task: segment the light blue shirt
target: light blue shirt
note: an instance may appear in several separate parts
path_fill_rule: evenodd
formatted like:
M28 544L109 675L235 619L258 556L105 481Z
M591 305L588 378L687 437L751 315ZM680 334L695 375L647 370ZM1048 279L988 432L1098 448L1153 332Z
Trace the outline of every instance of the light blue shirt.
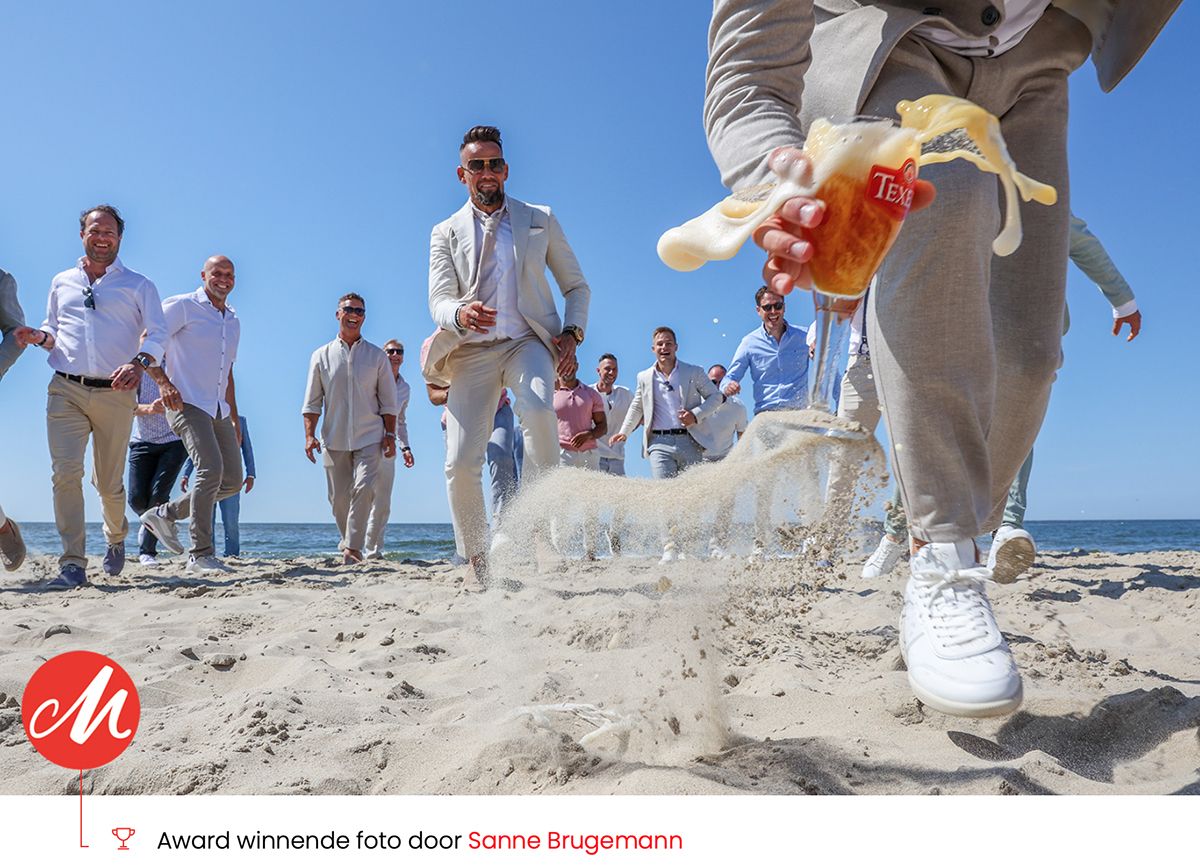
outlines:
M753 381L754 413L773 410L798 409L807 405L807 381L808 351L805 329L785 323L785 329L779 342L770 336L764 327L759 327L742 339L721 385L722 390L733 381L740 382L748 370Z

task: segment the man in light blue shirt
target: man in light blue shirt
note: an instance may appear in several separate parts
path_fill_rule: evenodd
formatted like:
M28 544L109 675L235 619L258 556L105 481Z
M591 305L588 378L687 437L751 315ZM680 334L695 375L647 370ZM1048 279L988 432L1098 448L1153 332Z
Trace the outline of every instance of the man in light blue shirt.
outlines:
M762 321L762 326L747 334L740 343L721 385L722 392L727 396L737 395L741 389L740 382L748 370L754 383L754 412L801 409L807 404L807 382L808 352L805 329L790 325L784 317L785 300L764 285L755 294L756 309Z

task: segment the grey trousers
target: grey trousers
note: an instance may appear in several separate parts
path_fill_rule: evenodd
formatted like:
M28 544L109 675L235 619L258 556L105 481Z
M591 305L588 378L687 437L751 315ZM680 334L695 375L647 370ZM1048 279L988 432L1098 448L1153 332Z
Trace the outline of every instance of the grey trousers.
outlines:
M361 449L346 451L324 449L323 464L326 471L328 496L340 536L339 549L363 552L370 515L375 496L375 485L382 456L382 445L375 443Z
M1001 227L1003 200L996 178L962 161L922 168L921 176L935 183L939 195L931 207L910 215L880 271L877 289L870 294L869 338L879 394L893 444L893 465L916 539L945 543L975 536L999 525L1008 489L1031 448L1042 421L1060 359L1069 229L1069 194L1066 140L1068 75L1087 58L1092 43L1086 26L1052 6L1017 46L997 58L965 58L909 35L897 46L866 98L862 113L894 117L897 101L940 92L967 98L998 116L1009 152L1023 173L1058 188L1057 205L1021 204L1025 240L1011 257L994 257L990 246Z
M238 493L243 482L242 458L235 427L230 417L214 418L196 406L185 403L180 411L166 410L166 417L169 424L182 441L195 467L194 481L190 491L167 505L167 516L173 520L190 519L191 554L196 557L214 554L213 533L214 504Z

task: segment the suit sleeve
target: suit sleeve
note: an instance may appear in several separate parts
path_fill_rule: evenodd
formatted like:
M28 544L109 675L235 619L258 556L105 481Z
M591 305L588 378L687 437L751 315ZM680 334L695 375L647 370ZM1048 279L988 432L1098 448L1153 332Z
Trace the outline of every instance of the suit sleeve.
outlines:
M25 324L23 311L19 303L15 279L10 275L0 270L0 331L4 335L0 345L0 380L25 349L18 345L14 331Z
M702 371L697 368L699 372L694 378L694 387L701 402L692 412L698 421L710 415L724 403L724 396Z
M1116 309L1135 301L1134 293L1098 238L1089 230L1085 221L1072 214L1070 221L1070 232L1069 255L1074 264L1097 285L1112 307ZM1124 315L1128 315L1137 309L1135 303Z
M241 449L244 463L245 475L249 477L257 477L254 456L253 448L246 420L244 416L239 416L239 423L243 436Z
M459 278L455 268L449 240L450 227L446 224L440 224L432 229L430 245L429 284L429 307L432 318L443 329L460 334L466 334L465 330L459 328L454 319L456 311L463 302L459 292Z
M619 433L629 436L637 427L643 418L643 386L640 376L634 396L620 429Z
M547 263L565 300L565 307L563 321L564 325L576 325L586 332L590 294L590 290L577 259L567 240L560 224L555 215L551 211L548 215L548 226Z
M704 105L704 124L710 148L724 184L734 190L770 179L765 159L776 146L801 144L805 138L798 119L805 74L811 62L810 38L814 27L813 0L714 0L710 29Z

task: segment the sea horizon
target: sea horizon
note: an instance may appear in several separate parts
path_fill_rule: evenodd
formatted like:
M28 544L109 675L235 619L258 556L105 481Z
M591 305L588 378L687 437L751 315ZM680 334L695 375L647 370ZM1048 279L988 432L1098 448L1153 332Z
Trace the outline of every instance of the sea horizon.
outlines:
M1025 523L1041 551L1103 551L1122 554L1172 550L1200 551L1200 519L1114 519L1110 520L1038 520ZM245 522L240 525L242 557L265 557L332 556L337 553L338 535L333 522ZM454 552L452 524L446 522L388 524L385 549L390 559L440 560L450 558ZM20 525L29 550L34 556L59 554L61 544L53 522L21 521ZM99 522L87 522L88 555L103 555L103 536ZM126 544L129 556L136 556L138 523L131 522ZM222 554L223 528L219 520L214 535L218 557ZM879 528L868 525L865 536L868 540Z

